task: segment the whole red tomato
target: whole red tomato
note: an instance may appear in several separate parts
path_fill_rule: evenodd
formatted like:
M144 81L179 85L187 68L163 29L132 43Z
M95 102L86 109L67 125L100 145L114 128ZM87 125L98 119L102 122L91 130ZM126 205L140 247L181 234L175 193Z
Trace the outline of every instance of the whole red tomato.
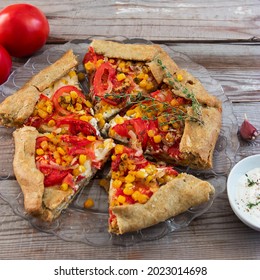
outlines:
M23 57L28 56L32 54L38 50L45 44L49 34L49 26L48 21L45 15L36 7L32 5L28 4L14 4L6 7L0 11L0 44L5 47L11 56L18 57Z
M6 81L10 73L12 66L12 61L10 56L6 50L0 45L0 85Z

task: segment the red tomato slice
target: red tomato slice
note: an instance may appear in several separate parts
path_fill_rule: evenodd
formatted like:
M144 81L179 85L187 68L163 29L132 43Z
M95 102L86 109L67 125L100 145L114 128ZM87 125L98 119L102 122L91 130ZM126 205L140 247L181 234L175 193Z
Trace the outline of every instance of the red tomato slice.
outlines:
M94 77L93 84L94 95L102 98L106 100L105 101L114 103L115 102L112 96L106 97L105 95L111 93L113 88L113 80L115 79L116 71L111 65L109 62L105 62L97 69Z
M64 178L69 174L70 170L60 170L54 169L48 170L48 167L47 170L43 167L39 167L41 172L45 175L44 180L44 186L46 187L53 186L58 184L62 184Z
M66 110L67 109L62 108L59 102L59 97L63 96L61 95L66 95L70 93L71 91L75 91L78 95L80 97L85 100L86 99L84 95L79 89L74 86L64 86L60 88L54 93L54 94L51 99L58 114L59 113L62 115L68 115L72 113Z
M104 57L105 56L95 53L94 48L90 46L88 51L85 55L83 61L84 64L88 62L89 61L94 63L95 64L99 59L103 59Z
M57 123L57 126L64 125L68 125L70 134L75 135L79 134L80 132L84 134L85 136L89 136L91 135L96 136L97 134L96 129L89 123L88 122L77 119L76 119L70 117L66 118L58 119L56 123Z

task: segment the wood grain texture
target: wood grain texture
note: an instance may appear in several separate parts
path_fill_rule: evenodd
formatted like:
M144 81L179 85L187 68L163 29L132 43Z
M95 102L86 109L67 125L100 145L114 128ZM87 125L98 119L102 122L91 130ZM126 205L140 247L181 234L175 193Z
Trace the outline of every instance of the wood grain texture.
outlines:
M89 36L98 35L118 36L123 34L128 37L133 38L139 37L169 44L177 51L186 54L195 62L205 67L213 78L220 84L231 102L238 127L242 122L245 114L254 125L260 129L259 111L260 107L260 74L259 22L260 6L258 0L239 1L226 1L222 0L148 1L90 1L80 0L70 1L44 0L28 0L27 2L40 7L48 17L50 23L51 31L48 43L36 55L53 46L75 38L84 39ZM0 259L185 259L260 259L260 252L259 233L247 227L235 216L229 204L225 190L214 202L209 211L193 221L190 226L181 230L168 235L157 241L141 243L130 247L113 246L95 247L80 243L64 241L55 236L41 232L31 227L28 222L16 215L6 201L0 198ZM14 150L12 135L12 130L0 126L0 183L9 191L8 186L17 185L12 170L12 161ZM249 155L260 153L260 136L253 142L247 142L240 140L240 146L237 152L235 160L237 161ZM27 59L13 59L13 70L23 65ZM25 2L21 0L16 1L2 0L0 4L0 9L9 4ZM233 137L238 137L235 132Z
M252 0L246 1L240 0L236 1L214 0L208 1L204 0L198 1L170 1L172 0L156 1L149 0L141 1L135 1L91 0L84 1L80 0L72 1L66 0L62 1L54 0L47 0L43 1L35 0L30 0L25 2L38 6L46 15L49 21L51 28L49 42L59 42L76 38L84 38L95 35L110 36L114 36L123 35L130 38L137 37L151 40L184 41L193 41L198 40L202 41L235 40L259 40L260 36L259 22L260 6L258 0ZM23 3L23 0L16 1L0 1L0 8L12 3Z

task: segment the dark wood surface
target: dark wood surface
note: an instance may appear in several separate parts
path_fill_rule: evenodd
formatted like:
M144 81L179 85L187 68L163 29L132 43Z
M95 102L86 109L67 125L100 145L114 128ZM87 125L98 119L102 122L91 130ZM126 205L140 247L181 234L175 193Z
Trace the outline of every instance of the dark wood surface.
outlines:
M260 129L260 48L259 43L260 33L259 24L260 2L255 0L247 1L139 1L63 1L49 0L41 1L33 0L28 2L41 8L49 20L51 31L47 44L36 55L49 48L76 38L83 39L95 35L121 36L122 34L130 38L142 38L170 45L177 51L189 56L192 61L205 67L213 78L221 85L226 95L231 102L238 126L242 123L245 113L252 124ZM229 204L225 190L214 202L211 208L204 214L195 220L187 227L166 236L160 240L142 243L129 247L117 246L95 247L80 243L64 241L55 236L38 231L30 226L27 221L14 214L8 203L0 198L0 259L260 259L260 244L259 233L245 226L234 214ZM14 148L10 130L0 126L0 168L1 184L15 183L13 175L5 179L6 172L11 173ZM254 143L247 143L241 140L235 161L260 152L260 136ZM13 70L23 65L26 59L14 59ZM0 1L0 9L11 3L24 1Z

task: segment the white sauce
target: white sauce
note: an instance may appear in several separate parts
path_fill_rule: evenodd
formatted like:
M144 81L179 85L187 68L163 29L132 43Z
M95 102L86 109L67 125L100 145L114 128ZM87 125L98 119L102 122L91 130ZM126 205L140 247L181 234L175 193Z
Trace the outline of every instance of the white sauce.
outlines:
M240 209L241 210L248 213L249 214L253 217L254 216L260 223L260 168L254 168L241 177L238 182L237 195L237 202Z

